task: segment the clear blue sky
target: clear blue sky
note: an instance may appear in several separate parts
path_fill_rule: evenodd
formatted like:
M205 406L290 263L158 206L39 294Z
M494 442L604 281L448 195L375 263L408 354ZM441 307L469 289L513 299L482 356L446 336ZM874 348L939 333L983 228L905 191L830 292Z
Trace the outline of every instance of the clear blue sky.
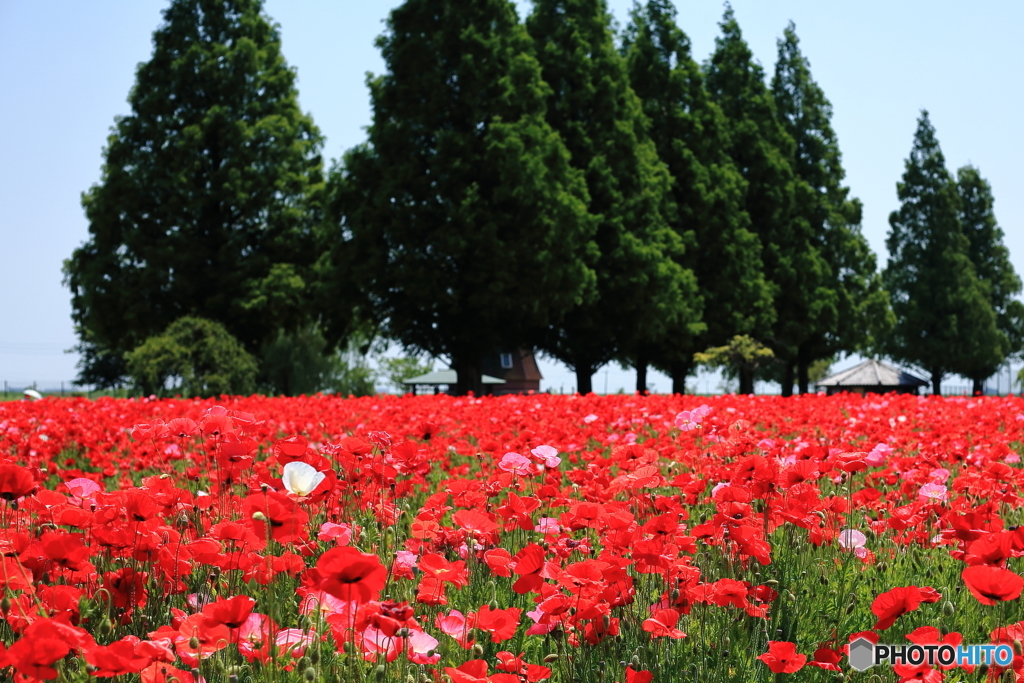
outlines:
M996 211L1018 272L1024 274L1024 131L1019 118L1024 105L1019 69L1024 60L1024 3L1007 1L972 3L932 0L825 2L818 0L735 0L733 6L744 35L769 75L776 59L776 40L792 19L815 77L831 101L849 185L865 206L863 230L884 267L888 213L897 207L896 190L920 109L928 108L951 171L972 162L993 185ZM76 342L70 318L69 292L61 284L61 264L87 237L87 225L80 204L80 193L99 180L103 145L116 116L130 113L126 100L137 63L150 59L152 35L167 0L0 0L0 381L54 383L75 377L75 355L61 353ZM266 13L281 25L284 56L298 70L300 101L326 136L325 159L332 160L363 139L370 112L364 74L384 71L374 41L394 0L267 0ZM696 58L702 62L712 52L723 7L717 0L678 2L680 24L690 37ZM545 386L574 386L573 376L556 364L544 364ZM611 367L607 389L633 388L633 373ZM611 11L625 25L633 0L610 0ZM668 390L668 380L656 375L656 389ZM604 389L604 371L595 376L595 389ZM520 13L528 12L529 2L519 2Z

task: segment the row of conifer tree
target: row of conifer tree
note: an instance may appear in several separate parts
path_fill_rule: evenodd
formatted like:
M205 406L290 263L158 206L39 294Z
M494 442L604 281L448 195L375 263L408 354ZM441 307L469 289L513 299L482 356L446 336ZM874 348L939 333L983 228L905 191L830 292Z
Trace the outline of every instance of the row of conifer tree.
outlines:
M132 113L117 120L107 145L102 180L82 195L91 237L64 265L82 350L82 381L110 386L127 380L126 355L185 315L217 320L256 358L288 357L268 381L273 391L296 391L294 376L312 356L327 354L355 337L383 336L414 352L451 359L462 392L480 390L481 361L498 350L532 347L575 370L579 392L591 391L591 375L611 360L635 367L641 391L651 367L667 372L681 392L700 352L745 336L773 352L772 363L736 365L741 391L752 391L755 375L807 392L812 364L853 352L883 355L928 371L935 386L950 372L981 382L1024 346L1024 307L1013 298L1021 289L994 219L990 187L972 166L949 174L926 112L922 114L898 192L902 207L890 216L889 263L881 273L860 228L862 204L848 193L829 100L813 78L792 23L784 30L770 79L754 59L728 6L712 56L698 65L670 0L638 2L620 34L613 31L605 0L536 0L524 19L509 0L407 0L391 12L379 45L386 71L368 78L373 115L366 140L324 171L321 133L298 105L295 76L282 57L279 32L256 0L172 0L129 97Z

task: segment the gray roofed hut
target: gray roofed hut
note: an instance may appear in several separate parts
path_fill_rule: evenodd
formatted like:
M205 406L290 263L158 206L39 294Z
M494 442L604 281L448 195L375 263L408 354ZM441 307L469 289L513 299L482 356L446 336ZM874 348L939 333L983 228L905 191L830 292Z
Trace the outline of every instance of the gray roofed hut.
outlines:
M402 383L411 387L413 395L417 394L417 390L419 386L433 386L435 395L439 393L442 385L451 387L457 385L458 381L457 376L457 371L453 369L435 371L422 375L404 380ZM489 387L493 385L501 385L507 383L502 379L493 377L485 374L481 379L482 385Z
M920 386L928 386L929 382L902 370L876 360L870 359L853 367L830 376L817 382L818 387L824 387L829 395L844 392L861 394L872 393L880 394L885 393L918 394Z

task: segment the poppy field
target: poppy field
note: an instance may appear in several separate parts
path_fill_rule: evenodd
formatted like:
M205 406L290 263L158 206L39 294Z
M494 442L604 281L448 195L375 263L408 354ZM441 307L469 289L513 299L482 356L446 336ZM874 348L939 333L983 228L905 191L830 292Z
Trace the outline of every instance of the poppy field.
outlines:
M522 396L501 397L223 398L218 401L53 399L0 405L0 679L73 681L122 676L145 683L368 681L478 683L732 681L1024 681L1024 610L1022 606L1024 400L1012 397ZM846 645L859 637L886 644L1009 644L1015 655L1009 665L879 666L860 673L848 664Z

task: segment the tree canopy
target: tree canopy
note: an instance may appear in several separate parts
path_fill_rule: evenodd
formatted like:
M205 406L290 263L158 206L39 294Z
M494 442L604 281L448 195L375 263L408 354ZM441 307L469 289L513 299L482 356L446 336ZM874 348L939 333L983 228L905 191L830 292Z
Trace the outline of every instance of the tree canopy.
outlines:
M988 290L978 278L970 256L970 243L963 230L960 217L961 203L956 184L951 177L927 112L923 111L919 119L910 156L906 161L902 182L897 185L901 207L891 214L887 245L890 257L882 279L891 296L897 324L883 342L883 349L893 359L922 367L931 374L933 393L940 394L942 378L951 372L971 376L977 368L999 365L1007 337L999 331Z
M763 275L760 240L750 230L750 221L743 204L748 185L729 157L727 122L720 107L708 96L700 67L692 57L689 39L675 22L676 12L671 0L651 0L644 5L635 5L622 42L631 84L640 99L649 124L649 135L672 177L669 197L674 206L668 223L689 245L679 263L695 274L702 306L703 331L694 335L689 319L651 345L651 362L671 376L675 393L684 392L686 378L694 368L693 354L710 346L724 345L736 335L753 333L757 328L770 326L774 316L770 288Z
M332 268L348 272L365 297L367 313L406 348L433 356L449 355L459 378L458 392L480 391L481 359L496 348L527 344L594 292L593 218L587 213L587 189L581 173L572 167L567 149L545 118L546 87L529 37L508 0L408 0L390 13L385 34L378 40L388 72L369 78L373 115L367 143L349 151L331 176Z
M982 392L984 380L994 374L1007 356L1020 354L1024 348L1024 304L1013 297L1021 292L1022 284L1009 258L1009 251L1003 243L1004 233L998 225L993 209L994 201L990 185L980 174L978 169L969 165L958 169L956 182L960 203L960 223L968 242L968 255L995 314L997 328L1005 337L1005 343L1001 347L998 360L994 357L968 370L967 375L973 382L972 393Z
M217 320L253 354L282 330L295 330L311 319L308 293L316 254L313 229L318 213L315 198L321 183L320 132L298 106L294 72L281 55L279 30L262 12L261 0L173 0L163 13L163 24L154 32L152 58L139 66L129 98L132 113L117 119L107 143L101 181L83 194L82 201L89 223L89 239L64 263L65 282L72 291L73 318L82 344L81 382L110 386L123 382L126 371L124 354L186 315Z
M125 356L127 370L136 389L145 395L155 394L161 396L210 397L229 394L249 394L254 391L258 365L254 357L219 323L187 315L174 322L162 333L149 338Z
M561 323L551 327L540 343L541 348L576 371L578 391L590 393L592 374L612 358L631 358L638 369L638 391L646 390L645 373L651 347L673 330L698 331L701 306L694 275L680 263L685 249L683 238L669 227L665 214L672 210L669 195L670 176L646 130L648 124L639 99L630 86L626 62L616 49L604 0L537 0L526 23L547 85L547 120L565 141L573 166L583 172L589 199L587 209L595 224L597 296L571 308Z
M801 182L796 193L795 224L805 229L806 246L795 245L804 252L794 262L798 270L798 296L803 317L802 325L788 312L789 323L779 339L787 349L781 381L784 396L791 392L795 373L801 394L809 391L809 368L815 361L829 359L840 353L865 351L894 324L887 294L882 288L874 257L860 229L861 203L849 195L849 188L842 184L845 176L837 136L831 124L832 107L821 88L812 78L809 61L801 53L795 27L791 22L778 42L778 57L772 82L772 93L780 122L794 142L791 163L795 175Z

